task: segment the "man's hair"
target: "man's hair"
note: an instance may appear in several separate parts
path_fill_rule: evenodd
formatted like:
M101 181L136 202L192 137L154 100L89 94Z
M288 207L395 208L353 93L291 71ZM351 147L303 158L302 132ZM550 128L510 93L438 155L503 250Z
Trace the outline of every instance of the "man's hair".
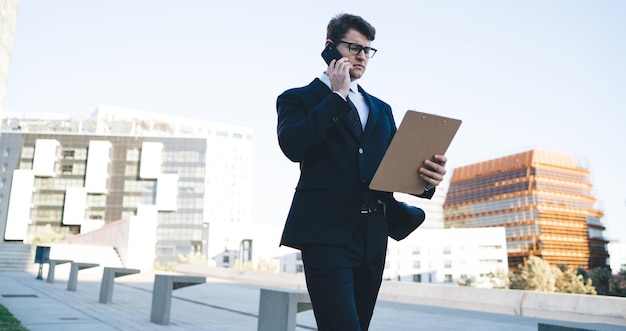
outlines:
M364 35L369 41L374 41L376 31L374 27L360 16L343 13L331 19L327 27L327 39L334 41L339 40L344 37L348 30L353 29Z

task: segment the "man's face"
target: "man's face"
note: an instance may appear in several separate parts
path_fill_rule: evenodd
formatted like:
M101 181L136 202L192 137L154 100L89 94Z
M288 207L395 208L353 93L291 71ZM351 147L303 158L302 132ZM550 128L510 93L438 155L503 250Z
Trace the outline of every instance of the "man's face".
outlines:
M341 40L344 42L337 41L336 46L341 55L347 58L352 65L352 69L350 69L350 76L352 81L359 79L362 77L366 69L369 58L367 58L363 50L358 54L352 54L349 50L349 43L357 44L363 47L368 47L371 45L371 41L367 39L364 35L353 29L349 29Z

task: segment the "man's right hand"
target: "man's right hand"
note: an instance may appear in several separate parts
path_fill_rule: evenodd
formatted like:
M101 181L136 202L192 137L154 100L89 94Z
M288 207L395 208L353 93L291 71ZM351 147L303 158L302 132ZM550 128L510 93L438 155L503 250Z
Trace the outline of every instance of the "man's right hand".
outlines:
M352 64L345 57L339 60L333 60L328 67L327 72L330 79L331 86L332 92L337 92L345 98L347 98L350 87L350 69L352 68Z

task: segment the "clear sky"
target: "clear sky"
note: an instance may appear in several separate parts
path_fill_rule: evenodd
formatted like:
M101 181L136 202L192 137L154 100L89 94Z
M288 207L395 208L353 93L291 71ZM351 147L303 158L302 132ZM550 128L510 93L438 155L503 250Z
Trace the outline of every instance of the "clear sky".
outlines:
M89 116L99 103L244 126L254 128L253 218L256 222L283 223L298 176L298 166L285 159L276 144L276 96L287 88L306 85L326 68L319 54L324 46L326 22L335 14L345 12L361 15L376 27L377 34L372 46L379 50L359 83L370 93L390 103L398 124L407 108L462 119L463 123L447 154L450 173L454 167L537 148L577 155L587 159L598 207L605 212L606 237L626 242L626 48L626 0L405 1L205 1L197 0L171 1L139 0L128 1L22 0L19 4L17 26L9 73L5 110L33 113L50 112Z

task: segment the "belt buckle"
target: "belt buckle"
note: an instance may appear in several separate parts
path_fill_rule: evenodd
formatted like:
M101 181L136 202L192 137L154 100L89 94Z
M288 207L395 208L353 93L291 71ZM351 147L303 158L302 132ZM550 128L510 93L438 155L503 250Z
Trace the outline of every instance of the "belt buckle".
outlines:
M360 213L363 214L369 214L373 211L372 210L366 203L363 203L362 206Z

